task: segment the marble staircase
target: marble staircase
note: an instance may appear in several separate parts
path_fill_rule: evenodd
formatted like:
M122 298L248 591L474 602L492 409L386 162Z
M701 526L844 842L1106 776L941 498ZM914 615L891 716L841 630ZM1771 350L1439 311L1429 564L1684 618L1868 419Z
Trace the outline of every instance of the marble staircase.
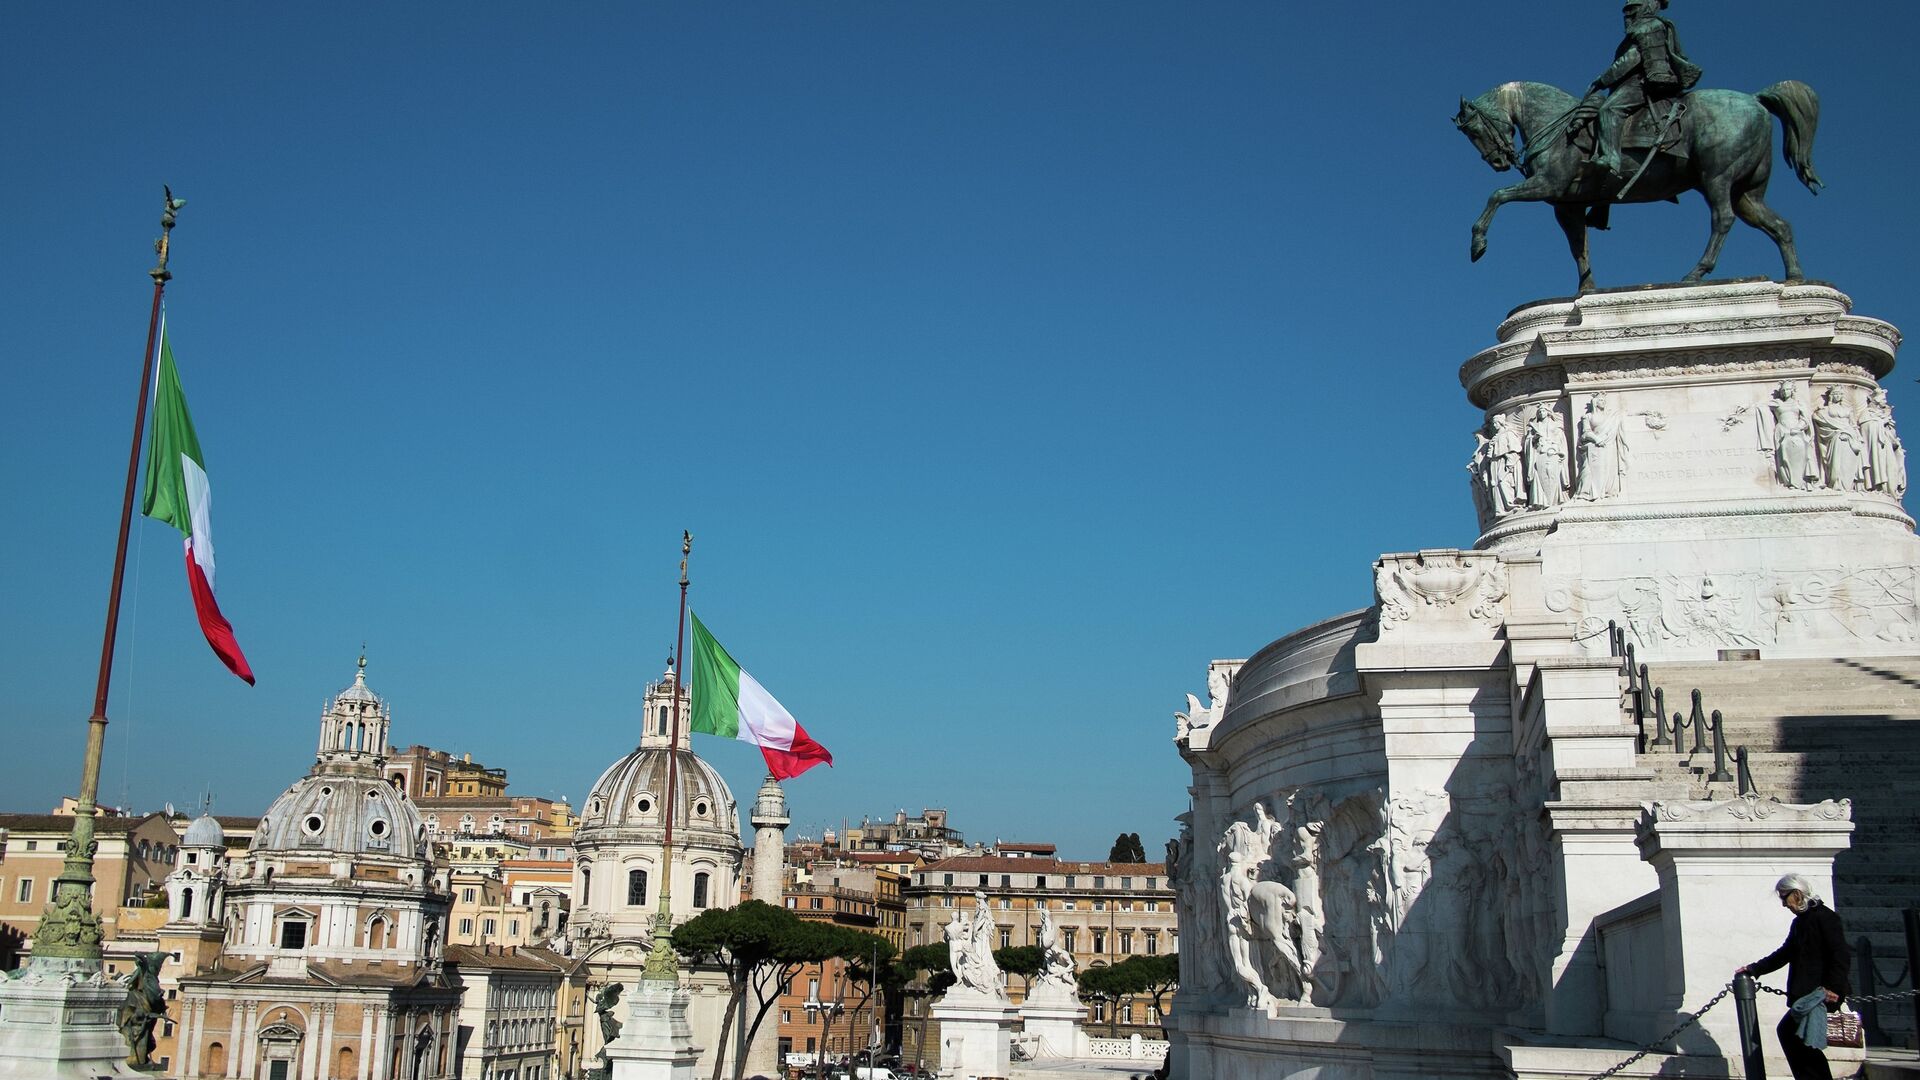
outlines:
M1690 711L1690 690L1700 688L1705 711L1721 711L1732 772L1732 748L1746 745L1754 784L1760 797L1798 804L1845 798L1853 800L1854 842L1835 860L1836 908L1845 918L1850 942L1864 935L1871 940L1882 977L1897 973L1907 952L1900 911L1920 904L1920 660L1920 656L1667 663L1648 665L1648 686L1664 688L1667 713ZM1714 756L1653 747L1639 755L1639 764L1653 769L1661 794L1694 799L1735 797L1734 784L1708 781ZM1914 1039L1913 1011L1898 1001L1880 1009L1881 1022L1896 1045ZM1690 730L1680 740L1683 751L1692 749ZM1913 986L1911 972L1896 988Z

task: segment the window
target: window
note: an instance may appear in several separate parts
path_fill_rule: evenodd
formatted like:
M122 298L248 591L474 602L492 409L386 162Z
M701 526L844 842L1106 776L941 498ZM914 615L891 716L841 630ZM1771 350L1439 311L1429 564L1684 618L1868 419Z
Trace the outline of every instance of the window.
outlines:
M1034 887L1038 890L1043 890L1047 888L1047 880L1045 875L1036 875Z
M1132 877L1122 877L1120 880L1120 887L1124 890L1132 890Z
M17 902L26 903L32 901L34 880L28 877L24 877L19 880L17 891Z
M1011 875L1002 874L1000 884L1002 888L1011 888Z
M1066 888L1071 889L1076 887L1076 875L1066 875L1066 879L1065 884Z
M1157 889L1158 885L1157 884L1158 879L1155 877L1146 877L1146 889L1150 891Z
M944 880L944 885L951 886L954 884L954 879L951 873L943 874Z
M709 873L699 872L694 875L693 886L693 907L697 909L705 909L708 904Z
M482 931L483 935L489 938L496 934L497 926L497 921L493 918L485 918L482 924Z
M642 869L635 869L630 871L628 875L627 902L628 906L643 906L646 902L647 880L647 872Z
M1077 928L1068 927L1061 930L1062 938L1065 951L1069 953L1076 951Z
M194 891L192 888L186 888L182 890L182 903L181 918L191 918L193 913Z
M1099 889L1104 889L1106 886L1106 878L1103 876L1096 876L1094 879L1094 888Z
M517 937L520 932L520 924L517 918L509 921L509 933L510 937Z
M978 886L985 889L989 884L989 875L985 874L980 874L978 877Z
M1077 901L1071 899L1062 900L1062 910L1071 911L1077 909Z
M1092 952L1097 955L1105 954L1105 945L1106 939L1104 930L1097 929L1092 931Z
M1123 930L1119 932L1119 952L1123 954L1130 955L1133 951L1133 932L1130 930Z
M1107 1003L1105 1000L1096 1000L1091 1004L1092 1013L1091 1020L1096 1023L1101 1023L1106 1021Z
M282 923L280 938L280 948L292 950L304 949L306 942L307 922L297 919L289 919Z
M462 899L464 903L473 904L476 899L476 890L472 887L463 888Z
M1145 932L1145 951L1147 955L1158 955L1158 932L1149 930Z
M1009 928L1005 927L999 928L999 947L1004 949L1011 947L1011 932Z
M459 932L464 936L473 934L473 920L470 918L462 918L459 923Z
M1106 901L1101 899L1097 899L1092 902L1093 911L1102 911L1106 910Z
M797 898L789 896L785 898L785 906L789 909L797 909Z

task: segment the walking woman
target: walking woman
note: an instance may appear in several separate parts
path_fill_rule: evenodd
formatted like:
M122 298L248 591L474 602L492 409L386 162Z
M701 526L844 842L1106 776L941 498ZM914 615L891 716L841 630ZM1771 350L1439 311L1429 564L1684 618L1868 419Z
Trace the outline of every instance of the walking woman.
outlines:
M1788 874L1777 881L1776 891L1783 906L1795 915L1784 944L1768 956L1740 969L1738 973L1759 976L1788 966L1786 996L1791 1006L1776 1031L1795 1080L1833 1080L1824 1052L1825 1013L1836 1009L1850 992L1849 973L1851 956L1840 917L1815 894L1809 882L1800 874ZM1805 1036L1810 1027L1819 1032L1811 1047Z

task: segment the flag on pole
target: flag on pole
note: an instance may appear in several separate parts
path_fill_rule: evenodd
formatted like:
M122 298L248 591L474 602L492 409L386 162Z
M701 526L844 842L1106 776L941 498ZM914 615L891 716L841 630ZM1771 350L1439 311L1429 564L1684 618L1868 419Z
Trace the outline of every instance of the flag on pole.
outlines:
M256 681L226 618L221 614L215 599L215 563L210 521L210 489L204 460L187 408L163 322L160 337L160 358L147 451L143 515L176 526L184 535L186 571L198 621L210 646L231 671L251 685Z
M792 715L724 650L695 615L691 617L693 641L690 730L735 739L759 746L770 772L778 779L792 778L821 763L832 764L832 755L805 732Z

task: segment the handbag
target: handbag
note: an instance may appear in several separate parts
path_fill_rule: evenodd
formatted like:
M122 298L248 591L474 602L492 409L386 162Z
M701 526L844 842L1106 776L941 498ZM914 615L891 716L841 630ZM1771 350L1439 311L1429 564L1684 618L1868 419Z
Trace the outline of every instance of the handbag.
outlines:
M1843 1048L1860 1049L1864 1048L1864 1034L1859 1014L1850 1010L1842 1009L1828 1014L1827 1039L1829 1046Z

